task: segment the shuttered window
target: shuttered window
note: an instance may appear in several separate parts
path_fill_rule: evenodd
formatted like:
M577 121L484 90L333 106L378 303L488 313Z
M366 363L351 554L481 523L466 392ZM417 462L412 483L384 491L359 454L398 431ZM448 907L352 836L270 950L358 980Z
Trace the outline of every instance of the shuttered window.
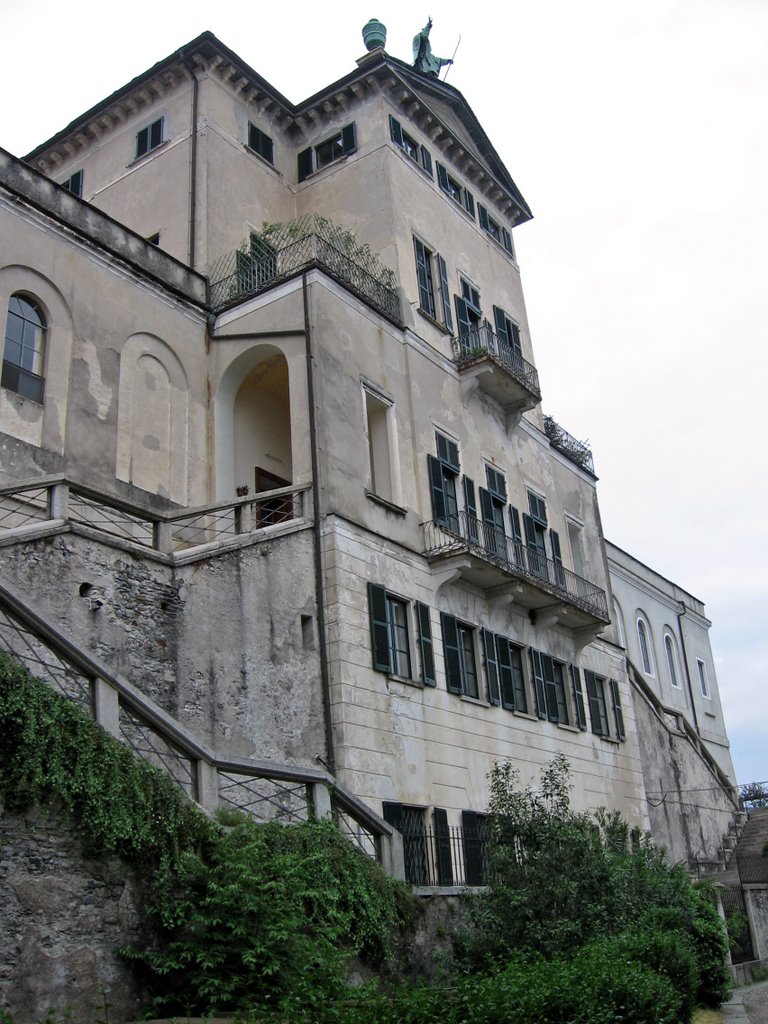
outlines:
M590 670L585 670L584 677L586 682L592 732L601 736L606 736L610 735L606 705L604 685L603 679Z
M474 629L449 615L441 612L441 621L443 640L447 688L449 692L460 694L475 698L479 696L478 683L474 647Z
M390 594L381 586L369 582L368 587L369 613L373 669L407 678L412 677L409 635L409 614L407 602ZM431 646L431 631L428 639Z
M316 146L307 148L298 154L298 182L304 181L311 173L339 160L357 150L355 122L345 126L337 133Z

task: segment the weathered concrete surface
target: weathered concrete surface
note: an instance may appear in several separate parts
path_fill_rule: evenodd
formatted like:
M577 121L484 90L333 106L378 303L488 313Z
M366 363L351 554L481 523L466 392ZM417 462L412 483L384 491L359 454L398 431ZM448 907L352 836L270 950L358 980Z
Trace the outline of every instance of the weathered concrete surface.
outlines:
M41 614L121 674L207 744L229 756L315 765L315 756L326 757L315 604L311 531L305 530L176 567L75 534L66 534L0 549L0 574L7 576ZM101 604L94 610L93 595L98 594Z
M11 813L0 807L0 1006L13 1014L15 1024L32 1024L42 1019L51 1007L58 1016L70 1009L73 1021L106 1020L105 1002L109 1004L108 1019L117 1021L136 1016L143 997L131 966L118 951L137 944L141 934L142 891L139 880L119 859L97 860L84 857L82 845L66 816L54 810Z

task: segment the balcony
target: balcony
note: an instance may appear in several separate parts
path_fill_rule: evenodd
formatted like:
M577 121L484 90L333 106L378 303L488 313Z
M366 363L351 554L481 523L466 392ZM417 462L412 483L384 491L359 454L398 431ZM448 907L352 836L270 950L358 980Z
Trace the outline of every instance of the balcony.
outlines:
M522 413L534 407L541 399L537 369L524 359L521 354L486 323L452 339L454 359L460 373L464 387L473 390L477 388L497 401L507 415L507 419L517 421Z
M507 597L530 612L535 612L543 622L549 619L574 630L594 631L610 622L606 594L601 588L554 561L464 511L424 524L425 555L433 565L442 565L453 578L460 578L480 588L490 597Z
M248 296L256 294L308 269L319 267L370 306L398 325L402 324L400 305L394 273L366 246L357 243L353 234L316 215L284 224L266 225L262 234L255 234L237 250L226 254L215 261L209 271L211 306L215 314Z
M563 429L551 416L545 415L544 420L545 433L552 446L572 462L591 475L595 476L593 457L591 449L587 443L579 441L572 435Z

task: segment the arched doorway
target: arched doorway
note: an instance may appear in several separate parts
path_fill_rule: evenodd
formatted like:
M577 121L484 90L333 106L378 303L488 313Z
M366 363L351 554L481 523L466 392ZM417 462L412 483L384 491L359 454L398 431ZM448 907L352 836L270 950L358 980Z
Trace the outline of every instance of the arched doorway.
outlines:
M247 487L250 494L291 484L293 480L290 396L288 365L284 355L272 346L257 346L238 357L225 373L219 392L217 415L217 430L218 498L227 499L239 488Z

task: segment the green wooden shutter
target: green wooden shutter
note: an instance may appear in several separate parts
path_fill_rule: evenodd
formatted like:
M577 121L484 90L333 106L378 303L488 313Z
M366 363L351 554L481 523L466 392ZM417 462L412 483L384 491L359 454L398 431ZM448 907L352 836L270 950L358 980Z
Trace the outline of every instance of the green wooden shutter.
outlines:
M469 316L467 304L464 299L457 295L455 297L455 303L458 327L458 333L460 338L467 339L471 336L472 326Z
M583 731L587 728L585 708L581 676L579 668L571 664L570 668L572 680L572 689L578 727Z
M464 496L465 509L467 528L466 532L468 540L472 543L478 543L479 535L477 516L477 509L475 495L475 488L473 480L464 475L462 483Z
M458 640L457 620L453 617L441 612L441 621L444 652L447 690L452 693L460 694L462 690L461 673L461 657Z
M486 232L490 232L490 228L487 210L482 204L478 203L478 213L480 225Z
M514 255L511 235L507 228L503 227L501 229L502 239L502 243L507 252L511 255Z
M395 142L395 144L402 148L404 147L402 128L400 122L390 115L389 118L391 139Z
M625 727L621 705L619 688L617 680L609 679L609 684L616 726L617 738L622 741L626 739Z
M598 735L603 735L603 728L601 714L601 704L597 689L598 685L594 673L589 670L584 670L585 683L586 682L592 732Z
M422 168L433 178L433 171L432 158L430 152L422 145L420 149Z
M368 594L373 666L376 671L390 672L391 668L386 603L386 592L384 588L368 582Z
M508 345L510 341L507 328L508 320L503 310L493 305L494 320L496 333L502 344L506 343Z
M432 506L433 519L439 522L444 521L446 517L446 503L445 486L442 465L438 459L433 456L427 455Z
M536 708L538 717L543 719L547 718L547 713L544 676L540 651L539 652L531 648L530 653L535 690L536 704Z
M486 855L485 820L483 815L468 811L462 811L462 821L464 845L465 873L465 885L481 885L486 883Z
M445 261L438 253L437 258L440 282L440 290L444 324L448 330L452 331L453 327L451 310L450 297L447 276L447 269Z
M419 643L422 671L422 680L425 685L436 686L433 643L431 626L430 611L428 606L417 602L416 608L419 630Z
M467 211L474 220L475 214L475 203L473 195L468 189L463 189L464 197L464 206Z
M435 807L433 813L434 836L435 850L435 862L437 874L438 885L447 886L453 885L453 878L450 833L445 809Z
M298 181L300 182L306 179L313 171L313 149L310 147L298 153Z
M494 633L484 629L481 631L487 681L488 699L492 705L499 705L500 701L499 688L499 668L497 660Z
M450 193L447 170L441 163L437 162L437 175L440 188L447 193Z
M503 637L498 636L497 641L497 650L500 680L501 700L502 706L511 710L515 710L515 692L514 675L512 661L512 654L509 642Z
M542 655L541 661L544 679L545 700L547 716L551 721L557 722L561 721L557 686L554 671L554 666L551 657L547 655ZM567 714L565 720L567 724Z
M354 122L342 128L342 146L343 154L346 155L356 150L356 135L355 126Z

